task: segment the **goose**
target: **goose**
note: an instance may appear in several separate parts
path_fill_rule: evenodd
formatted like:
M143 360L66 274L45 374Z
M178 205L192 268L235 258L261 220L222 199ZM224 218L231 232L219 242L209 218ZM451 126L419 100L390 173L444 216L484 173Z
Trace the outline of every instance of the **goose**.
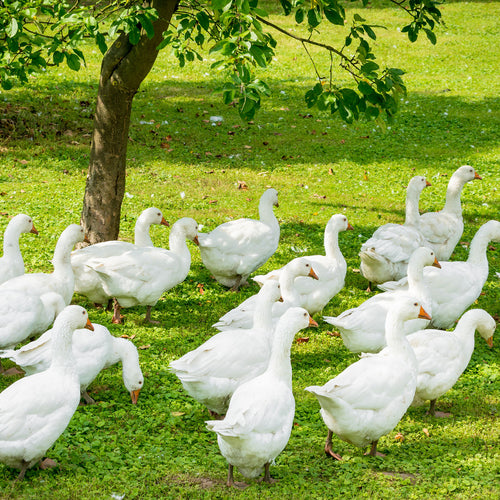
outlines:
M53 273L38 273L26 274L11 279L0 285L0 290L14 290L30 294L35 294L40 296L45 293L53 291L60 294L66 306L70 304L73 295L74 285L74 275L71 267L70 258L71 251L76 243L85 241L84 229L80 226L76 224L70 224L61 234L56 244L52 262L54 267Z
M80 383L75 369L71 348L71 334L77 328L86 327L93 330L86 311L82 306L72 305L66 307L57 317L54 323L53 354L50 368L40 373L19 379L0 393L0 461L11 467L21 469L17 480L22 480L27 469L36 464L65 430L78 406L80 398Z
M436 399L451 389L468 366L474 347L474 333L476 329L491 348L493 344L493 334L496 328L496 322L487 312L481 309L472 309L463 314L456 326L454 332L450 332L433 329L420 330L411 334L407 338L415 353L418 363L418 374L416 391L412 406L419 406L430 400L429 414L440 417L451 415L447 413L435 411Z
M301 306L306 299L305 294L301 294L295 286L295 282L298 276L316 280L319 279L312 266L307 260L294 260L287 264L280 276L279 281L281 290L282 302L275 302L272 311L272 318L275 325L280 316L291 307ZM254 314L257 310L257 306L258 294L250 297L244 301L238 306L224 315L212 326L221 331L238 328L250 328L253 323Z
M38 232L35 227L32 220L28 215L22 214L18 214L10 220L4 233L3 246L3 255L0 259L0 284L14 277L24 274L25 270L22 256L19 245L19 238L22 233L32 233L38 235Z
M294 281L294 287L301 297L298 305L305 308L311 316L322 310L325 306L344 286L347 265L338 244L338 236L340 231L353 230L352 226L348 221L346 216L342 214L336 214L331 217L326 226L324 236L325 255L318 255L299 257L293 260L308 261L314 269L318 279L312 280L302 276L297 277ZM261 284L270 279L278 279L285 267L283 267L263 275L254 276L253 280Z
M473 304L480 294L488 276L488 268L487 249L490 241L500 242L500 221L491 220L479 227L471 242L467 261L441 262L441 269L425 268L423 276L425 285L429 292L431 301L432 317L429 327L444 329L451 328L465 310ZM389 282L378 286L383 290L405 290L409 287L406 277L396 282Z
M280 234L279 222L273 212L273 206L278 206L278 192L271 187L262 194L259 204L259 220L245 218L231 221L221 224L209 233L199 233L200 252L203 263L219 283L230 288L231 291L236 291L242 285L246 284L247 277L254 271L263 265L274 253L278 246Z
M423 176L415 176L410 181L407 188L405 223L403 225L388 223L378 228L371 237L361 247L359 255L361 259L360 272L370 282L369 290L371 285L401 278L406 275L407 266L411 255L416 248L426 245L426 241L419 229L420 216L418 206L420 194L430 184Z
M227 410L231 396L239 385L261 374L266 370L269 360L273 335L272 314L272 305L281 297L280 284L273 280L264 284L258 296L257 305L254 314L253 327L246 329L227 330L216 334L197 348L169 364L170 370L178 377L187 393L192 397L207 407L212 415L223 415Z
M55 292L48 292L39 296L28 294L14 290L0 290L0 348L12 348L29 337L38 334L45 332L53 322L55 318L64 308L65 304L61 295Z
M460 197L462 190L466 183L476 179L481 179L480 175L470 165L465 165L457 169L451 177L448 186L446 193L446 200L444 208L438 212L428 212L421 215L420 220L420 230L429 245L436 253L436 256L439 260L448 261L455 247L459 241L462 235L464 227Z
M74 360L74 368L79 377L81 394L87 405L96 403L87 393L87 388L101 371L119 362L122 363L123 382L131 397L132 403L136 404L144 382L143 374L140 367L137 349L130 340L114 337L105 326L94 323L94 330L91 334L85 329L76 329L72 335L72 353ZM22 368L28 376L49 369L53 355L53 346L56 333L54 328L47 331L38 339L16 350L11 349L0 351L0 358L8 358Z
M310 325L317 326L304 308L290 308L280 319L274 335L270 360L265 372L239 386L233 394L224 420L214 420L206 422L208 430L216 432L220 451L229 463L227 486L234 486L233 468L237 467L241 474L248 478L258 477L264 467L265 473L264 482L273 482L269 472L270 464L286 446L290 436L294 417L295 403L292 391L292 370L290 360L291 344L295 334L300 330Z
M379 438L391 431L398 423L412 402L416 390L418 368L417 359L404 334L404 320L419 318L431 319L418 302L411 298L403 298L392 306L386 317L386 339L387 347L377 354L368 354L349 366L345 370L322 386L308 386L305 390L314 394L321 406L321 415L329 431L325 446L325 453L340 461L342 457L332 450L332 438L334 432L340 439L359 447L365 447L371 444L369 455L373 456L377 455L377 445Z
M120 309L141 305L147 306L145 321L155 323L151 318L151 309L165 291L184 281L189 271L191 263L191 256L185 239L189 239L198 245L197 230L198 226L195 219L185 217L176 221L172 226L169 237L170 250L154 247L140 247L135 245L129 250L121 254L103 258L96 257L88 260L85 265L95 271L102 283L102 288L106 295L106 303L109 299L114 298L114 306L113 323L121 323L123 318L120 313Z
M73 251L71 255L71 263L75 278L75 292L85 296L95 304L107 304L108 298L102 286L102 282L98 274L91 268L86 265L88 261L95 258L107 258L125 253L125 252L134 248L134 245L141 247L154 247L153 243L151 239L149 231L152 224L156 224L169 226L169 224L165 219L160 210L154 207L150 207L142 212L138 218L135 225L135 240L134 244L125 241L108 241L95 244Z
M420 302L428 313L432 314L430 295L423 281L424 266L432 265L437 267L441 266L436 259L434 251L426 247L422 247L415 250L410 259L408 269L409 289L381 293L369 298L359 306L345 311L337 317L324 316L324 320L338 329L345 345L351 352L379 352L385 345L386 318L389 311L404 297L410 297ZM403 330L406 335L415 331L426 327L429 321L421 319L414 319L405 322Z

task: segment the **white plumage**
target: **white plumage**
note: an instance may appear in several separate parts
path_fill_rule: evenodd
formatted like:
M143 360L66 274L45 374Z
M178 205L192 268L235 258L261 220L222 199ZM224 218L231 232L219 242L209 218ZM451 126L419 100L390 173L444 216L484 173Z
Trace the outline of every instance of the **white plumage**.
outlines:
M39 234L35 228L32 219L28 215L22 214L18 214L10 220L4 232L3 245L3 255L0 259L0 284L14 277L22 275L25 271L23 258L19 246L19 238L22 233L30 233Z
M361 259L360 271L370 283L383 283L387 281L399 279L406 275L407 266L411 255L418 247L426 246L426 241L419 229L420 217L418 205L420 195L424 188L430 185L423 176L415 176L410 181L407 188L405 224L401 225L390 223L379 227L374 233L362 246L359 254Z
M453 332L431 329L417 331L408 336L408 340L415 353L418 363L418 373L416 393L412 404L416 406L424 404L429 399L431 403L429 413L435 415L435 400L452 388L469 364L474 348L474 334L476 329L491 348L493 335L496 328L496 322L487 312L481 309L472 309L463 314Z
M271 463L285 447L290 437L294 417L295 403L292 391L292 371L290 361L291 344L294 336L299 330L315 323L303 308L291 308L280 318L274 336L271 356L268 367L263 374L239 386L233 394L224 420L208 421L207 428L217 433L218 444L222 454L229 463L228 486L233 484L233 467L237 467L245 477L255 478L265 469L265 481L270 483L269 467Z
M20 379L5 389L0 395L0 461L12 467L21 469L18 479L23 479L26 470L36 464L64 431L77 408L80 398L80 383L75 369L71 349L71 338L73 330L86 326L92 329L87 313L82 307L74 305L65 308L55 320L54 327L53 357L50 368L41 373Z
M245 284L248 276L254 271L263 265L274 253L278 246L280 234L279 223L273 212L273 206L278 206L278 192L274 189L270 188L262 194L259 204L259 220L245 218L230 221L220 225L209 233L199 233L199 239L201 256L203 263L219 283L236 291L239 286Z
M403 331L403 321L419 317L430 319L418 302L410 298L406 298L395 303L387 315L386 324L386 337L387 347L377 354L365 355L323 386L312 386L305 388L316 396L321 406L321 415L329 431L325 451L334 458L341 459L332 449L332 433L336 434L343 440L359 447L364 447L372 443L370 455L375 455L378 439L392 430L400 420L412 402L416 390L418 367L416 357Z

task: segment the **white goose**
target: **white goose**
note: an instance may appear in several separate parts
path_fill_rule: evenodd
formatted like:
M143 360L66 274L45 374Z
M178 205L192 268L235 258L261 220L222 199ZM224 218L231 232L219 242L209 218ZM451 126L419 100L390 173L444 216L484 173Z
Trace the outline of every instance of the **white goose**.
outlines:
M279 280L283 302L275 302L272 309L272 318L274 326L286 310L292 307L302 306L302 303L306 301L306 295L299 292L295 284L296 280L299 276L317 280L318 278L312 266L307 260L295 259L286 265L280 276ZM224 315L212 326L222 331L229 329L246 328L250 328L253 323L254 314L257 310L258 293L250 297L244 301L238 306Z
M387 292L374 295L357 307L348 310L336 317L324 317L325 321L338 328L345 345L351 352L379 352L385 345L386 318L390 310L394 308L401 299L407 297L419 302L429 314L432 314L430 294L425 285L423 277L424 267L431 265L440 267L432 250L422 246L413 252L408 267L408 278L410 285L409 289ZM410 333L426 327L429 321L420 318L405 322L403 330L406 335Z
M436 416L448 416L449 414L434 411L436 399L452 388L469 364L474 348L474 333L476 329L491 348L493 344L493 334L496 328L496 322L487 312L481 309L473 309L466 312L460 319L453 332L431 329L417 331L407 337L409 342L415 353L418 363L418 375L416 391L412 406L424 405L425 401L430 400L429 414Z
M468 165L464 165L455 171L450 179L446 193L446 200L444 208L438 212L430 212L422 214L420 220L420 230L422 234L427 241L429 246L434 249L439 260L448 261L463 232L464 226L460 198L461 192L465 184L475 179L482 179L472 167Z
M137 403L139 393L145 381L140 367L137 349L131 341L126 339L113 337L108 329L102 325L93 323L94 330L91 334L85 329L76 329L72 335L72 353L74 360L74 367L79 377L81 394L87 404L92 404L96 402L87 394L87 388L101 371L119 362L122 364L123 383L130 394L133 405ZM8 349L0 352L0 358L8 358L22 368L27 375L42 372L50 367L52 360L54 339L56 332L54 328L45 332L39 339L24 346L17 350Z
M26 293L8 289L6 290L0 290L0 348L12 348L29 337L38 334L45 332L53 322L55 318L64 308L65 304L60 294L53 292L48 292L40 296L27 294Z
M106 241L73 251L71 255L71 263L75 277L75 292L85 296L90 300L96 304L107 304L108 298L102 287L102 282L98 274L91 268L86 263L92 259L98 258L102 259L120 255L134 248L134 244L123 241ZM150 207L142 212L138 218L135 225L135 245L142 247L152 247L154 246L150 236L150 228L152 224L156 224L168 226L168 222L164 218L160 210L154 207Z
M208 234L199 233L200 250L202 261L218 282L234 291L244 284L251 273L263 265L274 253L278 247L280 232L279 223L273 212L273 206L278 206L278 192L272 188L265 191L259 200L259 220L245 218L231 221L221 224Z
M426 242L419 229L420 216L418 206L420 194L426 186L430 185L423 176L415 176L410 181L407 188L405 224L401 225L390 223L380 227L374 232L373 236L362 245L359 253L361 260L360 270L363 275L371 284L383 283L387 281L399 279L406 275L407 266L411 255L416 248L426 246Z
M170 250L153 247L139 247L134 245L131 249L122 254L104 258L95 257L87 261L86 265L98 274L107 300L111 298L115 299L113 323L122 323L120 312L121 307L131 307L139 305L147 305L146 321L152 322L151 317L151 308L155 305L162 294L184 280L189 272L191 261L190 252L185 239L189 239L198 244L197 231L198 226L195 220L188 218L181 218L173 224L169 237Z
M418 367L416 357L403 331L403 321L419 317L431 319L419 303L410 298L406 298L393 305L387 316L386 323L386 337L387 347L377 354L366 355L322 386L312 386L305 388L316 396L321 406L321 415L329 431L324 451L335 459L342 459L332 448L332 434L336 434L343 440L359 447L365 447L371 443L370 455L375 456L379 438L391 431L398 423L412 402L416 390Z
M18 214L10 220L4 233L3 246L3 255L0 259L0 284L14 277L22 275L25 271L23 259L19 245L19 238L22 233L30 233L39 234L35 228L32 219L28 215L22 214Z
M74 278L73 271L71 267L70 256L71 251L76 243L84 241L85 237L84 231L82 227L75 224L71 224L63 231L58 240L56 245L52 262L55 270L51 274L43 273L38 273L26 274L11 279L1 285L0 290L14 290L30 294L35 294L40 296L48 292L55 292L61 295L65 304L69 304L73 295L74 285Z
M437 328L450 328L466 309L473 304L480 294L488 276L488 269L487 248L490 241L500 242L500 221L490 220L479 228L471 242L467 261L441 262L441 269L428 268L424 269L424 282L430 294L432 313L432 319L430 326ZM384 290L404 290L408 288L407 278L404 278L396 282L391 282L378 286Z
M71 337L74 330L85 326L92 329L87 313L81 306L72 305L64 309L55 320L52 363L46 371L18 380L4 390L0 395L0 461L11 467L20 469L18 480L23 478L27 469L36 464L65 430L78 406L80 399L80 383L75 369L71 348Z
M339 232L353 229L346 216L341 214L337 214L332 216L326 226L324 236L325 255L316 255L300 257L293 260L303 260L311 264L318 278L317 280L312 280L299 275L294 281L294 287L300 295L299 305L304 308L312 315L321 310L344 286L347 265L338 244ZM253 280L261 284L270 279L278 279L285 267L271 271L265 275L254 276Z
M233 467L237 467L241 474L248 478L258 477L264 467L265 471L264 481L272 482L269 471L270 464L286 446L290 436L294 417L295 403L292 391L292 370L290 360L291 343L296 333L309 325L317 325L303 308L291 308L280 318L274 336L269 364L265 372L259 376L239 386L233 394L224 420L208 421L207 428L217 433L218 444L222 454L229 463L227 486L234 485Z
M220 332L212 337L197 348L169 364L170 369L179 379L187 393L208 408L210 412L220 415L225 414L231 397L237 387L243 383L261 374L266 370L271 352L273 333L271 306L281 297L280 287L277 281L270 281L264 285L259 293L252 328L231 330Z

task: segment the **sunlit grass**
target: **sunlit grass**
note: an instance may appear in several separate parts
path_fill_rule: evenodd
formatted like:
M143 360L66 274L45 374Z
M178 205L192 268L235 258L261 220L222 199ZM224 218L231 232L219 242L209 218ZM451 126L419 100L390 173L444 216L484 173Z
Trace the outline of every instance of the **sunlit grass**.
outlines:
M381 223L403 221L406 182L414 175L425 175L433 185L421 194L422 211L441 209L449 175L461 164L472 164L484 179L467 184L461 194L466 231L452 258L460 261L468 256L466 246L481 224L500 215L500 115L497 46L499 5L493 3L448 3L442 8L447 26L439 28L436 48L423 39L412 46L396 28L402 18L384 3L374 1L364 16L390 28L380 33L376 48L383 64L404 68L409 94L401 103L400 114L387 130L367 122L346 126L337 118L306 109L302 96L315 82L308 58L294 42L281 39L274 65L260 76L268 80L273 92L252 124L242 123L234 109L224 107L216 90L222 77L210 69L210 60L180 69L167 51L162 56L135 98L129 144L126 195L122 209L121 238L132 241L135 219L144 208L157 205L171 223L181 216L193 216L207 231L230 218L256 216L259 196L268 185L279 189L280 247L261 271L278 267L299 254L294 249L322 253L324 225L333 213L344 212L356 230L340 234L340 244L348 263L345 288L328 304L323 313L332 316L369 298L359 267L358 248ZM280 482L272 486L254 484L242 493L225 489L226 463L218 451L215 436L205 430L206 410L184 393L176 378L167 371L168 363L212 336L211 323L258 289L256 284L234 295L226 292L202 265L197 248L190 244L193 260L188 280L163 296L152 313L162 324L161 328L142 324L145 308L128 309L124 326L110 325L110 314L96 309L81 296L74 300L88 307L92 321L106 325L114 335L135 335L136 346L151 346L139 352L147 382L136 407L131 406L117 367L101 373L92 386L97 406L79 408L66 431L48 453L61 464L57 471L29 470L25 482L10 488L16 472L0 464L0 498L111 498L111 494L133 498L259 498L327 498L338 494L348 498L497 498L499 491L494 475L500 454L498 416L500 398L498 344L490 351L479 338L470 365L455 387L437 403L455 417L436 421L425 414L425 408L411 408L394 431L381 439L379 447L388 457L370 459L345 442L334 440L345 461L334 463L322 453L326 432L316 400L302 389L311 383L324 383L358 358L344 348L340 339L326 335L328 324L304 333L310 342L292 347L292 360L297 411L291 440L271 471ZM79 220L89 156L90 137L100 59L95 48L86 50L88 67L78 73L59 67L40 75L27 86L0 95L0 230L6 228L7 216L22 212L32 216L41 235L22 235L21 247L28 271L50 270L54 244L64 227ZM493 271L500 271L498 244L488 250L491 275L476 306L500 315L500 284ZM158 246L168 247L168 228L154 227L151 235ZM223 116L221 125L211 125L210 116ZM249 190L237 190L237 181L246 181ZM318 61L321 72L328 71L327 60ZM395 440L397 432L405 436L402 442ZM2 378L2 389L12 381ZM350 83L339 73L340 83Z

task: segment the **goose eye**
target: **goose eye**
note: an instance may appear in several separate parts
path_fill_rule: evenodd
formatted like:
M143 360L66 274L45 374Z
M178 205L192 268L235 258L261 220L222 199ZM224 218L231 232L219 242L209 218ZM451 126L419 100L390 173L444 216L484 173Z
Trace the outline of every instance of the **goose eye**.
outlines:
M416 302L415 301L414 306L418 306L418 303Z

